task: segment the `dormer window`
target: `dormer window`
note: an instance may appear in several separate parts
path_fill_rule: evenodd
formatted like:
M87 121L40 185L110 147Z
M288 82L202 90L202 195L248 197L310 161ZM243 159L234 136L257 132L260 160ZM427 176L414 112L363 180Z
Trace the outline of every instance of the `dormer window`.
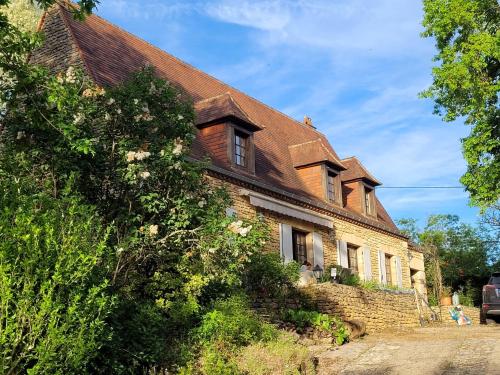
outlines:
M248 161L248 149L249 135L235 129L234 134L234 163L238 166L247 167Z
M231 122L228 127L230 143L228 141L228 153L231 163L234 168L242 169L253 174L255 169L253 134L240 126Z
M340 179L339 174L331 170L327 170L326 193L326 197L328 202L334 204L339 204L341 196L340 185Z
M366 186L364 186L364 200L365 214L368 215L375 216L376 212L375 208L375 204L374 189Z

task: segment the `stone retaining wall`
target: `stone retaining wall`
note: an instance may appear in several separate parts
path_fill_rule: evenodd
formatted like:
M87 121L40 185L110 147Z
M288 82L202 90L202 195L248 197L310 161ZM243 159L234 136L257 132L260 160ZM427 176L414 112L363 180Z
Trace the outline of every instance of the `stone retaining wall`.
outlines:
M314 303L319 312L335 315L347 321L357 320L366 323L366 333L371 333L388 329L416 327L420 325L416 307L415 296L413 292L370 290L351 286L327 283L322 283L300 289L305 296ZM296 299L280 303L268 300L257 303L257 308L267 308L275 311L278 307L295 308L300 307L301 303Z
M453 306L442 306L440 307L433 308L440 316L443 324L452 325L458 325L451 317L449 310ZM471 319L473 325L480 324L480 318L479 320L480 313L480 309L475 307L462 306L465 316Z

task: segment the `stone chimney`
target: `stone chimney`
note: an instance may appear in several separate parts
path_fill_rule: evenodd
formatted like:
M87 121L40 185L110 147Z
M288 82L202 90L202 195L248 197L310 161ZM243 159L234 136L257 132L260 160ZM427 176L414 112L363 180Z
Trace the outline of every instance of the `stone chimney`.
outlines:
M304 116L304 118L303 123L309 126L314 127L313 124L312 119L310 117L306 116Z

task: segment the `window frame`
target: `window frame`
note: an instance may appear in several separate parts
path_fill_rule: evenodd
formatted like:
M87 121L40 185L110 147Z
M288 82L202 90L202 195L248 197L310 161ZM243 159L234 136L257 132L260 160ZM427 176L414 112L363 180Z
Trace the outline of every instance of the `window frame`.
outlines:
M358 253L359 247L355 245L349 243L348 242L347 247L348 268L357 273L359 273L359 268ZM354 262L351 262L351 256L354 260Z
M390 254L385 253L384 255L385 259L384 258L385 265L385 269L386 285L395 285L393 284L392 269L392 255Z
M341 201L341 190L340 171L334 169L326 166L325 177L325 182L324 186L325 188L325 199L328 203L336 205L340 205ZM333 200L331 199L330 192L330 178L334 179L333 180L333 184L334 189L333 194Z
M246 171L255 174L255 148L253 138L253 132L247 130L238 125L233 123L229 123L228 130L228 158L231 162L231 166L240 170ZM236 137L241 137L239 138L244 139L246 144L244 145L245 153L243 156L246 162L245 165L238 164L236 152L237 152Z
M363 183L363 194L362 198L363 208L363 212L368 216L376 216L376 207L375 192L375 188L372 186Z
M301 265L303 264L304 260L308 261L308 242L307 240L309 233L292 227L292 246L293 260L297 262ZM300 244L296 242L300 235Z

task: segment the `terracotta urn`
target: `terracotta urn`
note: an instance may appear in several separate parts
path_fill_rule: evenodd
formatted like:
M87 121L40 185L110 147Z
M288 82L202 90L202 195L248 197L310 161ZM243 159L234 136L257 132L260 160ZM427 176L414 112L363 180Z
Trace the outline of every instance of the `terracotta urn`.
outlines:
M451 306L452 304L452 297L450 296L442 296L440 300L440 304L443 306Z

